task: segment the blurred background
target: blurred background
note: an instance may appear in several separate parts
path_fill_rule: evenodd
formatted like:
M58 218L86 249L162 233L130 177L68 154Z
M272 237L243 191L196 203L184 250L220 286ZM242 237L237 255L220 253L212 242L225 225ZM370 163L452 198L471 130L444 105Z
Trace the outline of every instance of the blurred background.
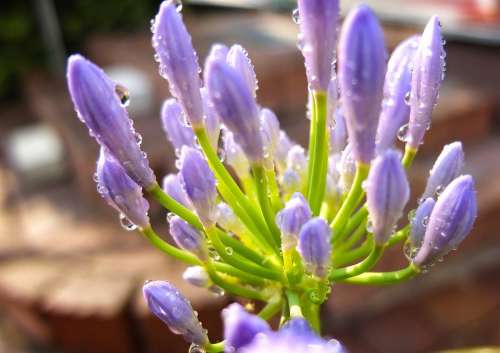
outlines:
M158 178L174 168L174 155L159 126L159 105L168 95L167 83L159 77L150 42L150 20L158 10L159 0L30 0L1 0L0 5L0 353L62 352L96 353L107 352L122 353L187 352L187 345L147 312L139 290L145 279L169 279L189 297L214 338L220 336L220 311L229 301L185 285L180 279L183 265L169 260L148 246L138 234L121 229L117 215L97 196L93 179L97 147L76 117L67 94L64 77L66 56L79 51L103 67L115 80L129 89L131 97L129 110ZM390 288L335 286L323 313L324 333L345 342L351 353L423 353L455 348L500 345L500 114L500 0L366 0L381 18L385 29L388 49L421 29L433 13L441 16L446 40L448 71L430 132L412 170L413 195L421 193L430 167L443 145L458 139L464 141L468 173L476 176L480 209L476 227L463 246L432 271L415 280ZM202 63L212 42L240 43L250 52L259 80L258 101L276 111L284 128L296 141L305 144L307 128L305 116L306 84L302 57L296 47L297 26L290 16L296 5L293 0L185 0L183 13ZM400 269L406 261L398 248L381 265L381 269ZM165 230L164 212L153 206L152 214L160 229ZM360 1L342 0L343 13Z

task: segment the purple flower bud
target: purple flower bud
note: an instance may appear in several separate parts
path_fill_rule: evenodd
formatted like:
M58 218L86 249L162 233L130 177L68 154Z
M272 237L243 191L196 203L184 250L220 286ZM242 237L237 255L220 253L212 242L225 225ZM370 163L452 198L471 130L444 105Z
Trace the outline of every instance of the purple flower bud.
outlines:
M387 150L385 153L376 158L372 165L367 181L366 190L367 206L372 226L371 232L373 233L376 245L384 245L392 233L397 222L401 216L405 206L409 199L409 186L405 171L400 161L400 153L393 150Z
M442 192L447 185L461 174L464 164L464 155L462 147L462 143L457 141L447 145L446 144L435 162L431 170L427 181L426 188L422 197L425 198L430 197L434 197L436 193Z
M307 338L317 337L316 333L312 329L308 322L302 318L292 318L284 324L280 330L280 334L288 335Z
M288 250L296 246L300 230L305 223L311 219L312 213L308 203L302 194L298 193L295 193L282 210L277 213L276 218L276 223L282 234L282 246L284 250Z
M208 255L205 241L204 237L202 233L179 217L174 215L169 217L170 233L174 240L177 245L181 248L196 255L201 259L206 259Z
M222 202L217 205L217 211L218 213L217 218L217 222L219 226L226 230L237 234L241 233L244 229L241 222L238 217L237 218L232 209L226 203Z
M334 154L329 157L328 166L327 182L326 187L326 192L325 196L327 201L335 205L336 205L341 201L341 197L343 192L343 188L341 187L340 182L341 177L337 166L340 160L340 154Z
M339 106L339 96L338 79L336 75L334 75L330 80L328 87L327 96L327 120L329 124L330 129L333 129L335 122L335 113ZM311 103L311 101L308 102Z
M302 180L300 175L294 170L290 168L289 168L285 170L280 179L280 183L282 190L285 195L290 195L296 192L299 192L301 188Z
M411 228L409 236L410 244L412 249L418 249L421 245L426 230L430 215L435 205L435 200L432 198L428 198L423 201L419 205L411 222Z
M306 175L307 169L307 159L304 148L299 145L295 145L288 151L287 160L287 167L292 169L298 173L302 177Z
M331 230L327 222L319 217L313 218L303 225L299 234L299 242L297 248L300 254L306 270L318 277L322 278L326 277L331 258L331 243L330 245Z
M226 60L228 64L241 74L247 84L250 91L255 97L257 88L257 78L254 69L253 65L248 55L248 52L241 46L235 43L230 49L227 55Z
M180 173L182 182L187 195L201 222L206 226L213 225L216 219L216 199L217 195L215 178L204 157L199 151L193 148L184 146L181 151L180 164Z
M146 188L151 187L155 182L155 177L149 166L146 155L141 151L136 139L136 135L126 110L120 101L117 91L117 85L111 81L101 69L91 62L79 55L73 55L68 59L67 78L70 94L79 118L88 128L91 136L95 138L100 145L106 148L109 152L123 167L129 176L137 183Z
M377 132L377 149L379 153L393 146L401 127L408 123L410 111L409 101L414 57L419 44L420 36L412 36L400 44L394 51L388 63L384 89L384 99Z
M237 175L241 178L249 175L250 169L250 165L248 160L239 144L235 142L233 133L224 129L223 139L224 145L225 158L225 162L233 168Z
M474 181L470 175L464 175L457 178L449 184L438 199L430 216L423 242L413 261L418 267L425 267L432 264L444 256L450 251L458 246L469 233L477 216L477 204Z
M201 288L209 288L213 284L208 274L204 268L200 266L190 266L184 271L182 275L183 279L193 286Z
M187 208L191 208L192 207L182 184L179 174L170 174L165 176L163 180L163 189L168 195L181 204Z
M371 10L366 5L360 5L349 13L342 28L339 46L339 84L342 95L342 105L344 109L350 144L351 144L354 158L357 162L369 164L374 155L376 130L382 101L384 79L386 68L386 51L384 45L383 31L377 19Z
M149 218L147 213L149 208L149 204L143 196L142 188L129 177L123 168L113 157L109 155L101 148L100 154L98 159L96 176L97 176L98 191L108 204L116 209L132 223L142 228L149 226Z
M191 342L203 346L209 343L206 330L204 330L195 313L189 301L173 286L169 283L164 281L149 281L143 287L143 294L146 301L151 312L166 324L174 334L182 335L187 342Z
M262 135L264 146L265 158L273 158L277 146L279 142L280 136L280 126L279 121L277 117L274 112L267 108L263 108L260 112L261 127L262 131Z
M434 15L428 23L423 33L414 59L411 88L410 105L411 109L410 113L409 126L407 141L408 146L417 149L422 142L425 132L430 126L431 115L434 107L437 102L440 85L444 77L444 53L440 22L438 17Z
M208 66L205 70L205 80L211 100L213 103L216 111L228 129L232 131L247 157L252 162L259 162L263 160L263 143L260 131L260 124L258 108L255 99L241 74L222 60L214 60L209 62Z
M351 145L349 143L342 153L339 163L340 182L340 186L345 192L349 191L353 183L354 178L356 170L356 165L352 153Z
M339 107L333 114L334 123L330 129L330 153L340 153L346 147L347 143L347 133L345 119L343 112L343 109Z
M203 106L205 114L205 128L211 145L214 150L218 150L218 146L221 128L220 120L209 97L208 92L205 87L201 89L201 94L203 102Z
M204 67L208 67L209 63L209 61L214 60L219 60L226 61L229 50L229 48L225 45L220 43L216 43L211 46L211 47L209 52L205 60L205 62Z
M222 314L224 325L225 353L233 353L237 351L242 347L247 345L252 342L256 335L270 331L270 328L266 321L257 316L248 313L237 303L233 303L223 310Z
M152 41L160 69L160 75L168 80L170 91L174 97L178 99L191 125L195 128L203 126L203 110L200 92L201 82L199 75L200 70L197 57L194 49L192 45L191 38L183 22L181 14L177 11L175 1L171 0L165 0L161 5L152 27L153 36Z
M274 158L276 166L279 171L283 172L286 167L286 161L289 150L292 148L293 144L284 130L280 131L279 140L275 152L275 158Z
M173 99L167 99L163 104L161 112L161 117L163 129L166 134L168 139L174 148L177 154L179 154L182 146L189 146L194 147L196 143L194 133L191 127L186 125L183 113L182 108L176 100L172 98Z
M330 78L332 74L332 68L335 57L335 50L337 39L337 28L339 16L339 0L299 0L298 4L300 32L299 39L299 46L305 59L306 72L311 89L315 91L322 91L326 92Z

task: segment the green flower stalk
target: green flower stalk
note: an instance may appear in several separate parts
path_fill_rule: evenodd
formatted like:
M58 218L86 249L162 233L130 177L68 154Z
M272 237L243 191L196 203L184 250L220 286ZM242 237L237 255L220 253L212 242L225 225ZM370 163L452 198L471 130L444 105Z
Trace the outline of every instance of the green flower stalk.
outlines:
M164 103L161 119L167 138L176 150L178 172L168 173L160 187L138 145L126 110L119 102L114 83L94 64L77 54L69 59L67 83L78 114L102 148L98 166L98 189L108 203L129 220L127 229L138 229L154 247L189 266L182 277L193 285L211 290L217 288L232 296L263 302L263 309L256 317L235 303L224 312L225 341L212 343L186 299L167 282L152 282L144 286L145 297L152 312L176 333L206 352L264 352L276 348L289 352L346 352L337 341L325 341L320 336L319 308L329 297L331 285L340 282L356 285L387 285L407 280L425 270L459 244L471 230L477 211L473 178L460 175L463 164L462 145L458 142L446 146L433 167L421 205L408 203L410 191L407 174L428 126L441 80L444 59L439 21L434 16L423 35L406 41L395 51L386 73L386 54L382 30L374 13L366 6L358 6L346 17L339 40L339 66L335 65L339 3L335 0L299 0L298 19L300 26L299 46L304 56L311 100L309 145L307 149L293 142L280 127L279 119L269 108L261 108L256 100L257 80L249 55L241 46L214 45L207 57L202 81L199 74L198 61L188 32L174 0L166 0L161 5L153 27L153 44L162 75L168 80L173 98ZM149 207L142 193L148 194L166 209L174 245L165 241L156 233L147 213ZM408 266L388 272L372 272L388 247L400 247L408 256ZM394 134L407 120L409 125L404 156L393 148ZM274 333L265 322L279 313L282 328ZM409 224L400 224L406 204L412 209ZM405 98L411 93L408 106Z

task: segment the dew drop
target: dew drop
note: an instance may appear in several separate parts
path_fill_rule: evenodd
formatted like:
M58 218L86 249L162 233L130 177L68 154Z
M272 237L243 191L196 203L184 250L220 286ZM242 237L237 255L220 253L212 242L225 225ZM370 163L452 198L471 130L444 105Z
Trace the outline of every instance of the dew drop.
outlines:
M137 226L128 219L124 214L120 213L119 218L121 227L127 231L132 231L138 228L137 227Z
M99 179L98 176L98 174L96 173L94 173L93 176L94 183L95 181L97 183Z
M438 185L436 188L435 194L438 196L442 194L441 193L445 190L445 186L443 185Z
M118 84L116 84L115 87L115 92L120 100L121 105L125 107L127 107L130 103L130 97L128 89L122 85Z
M175 216L175 214L171 212L167 213L167 218L166 216L167 222L169 222L170 223Z
M373 231L373 224L370 218L367 223L366 228L367 232L372 233Z
M214 285L208 288L208 290L216 296L223 296L225 295L225 291L221 288L217 286Z
M300 21L299 10L298 8L295 8L292 13L292 19L294 23L299 24Z
M398 139L403 142L406 142L408 138L408 136L409 124L404 124L399 130L397 134Z
M411 96L411 92L410 91L406 92L406 93L404 97L404 100L407 105L410 105Z
M206 353L206 351L200 346L194 343L192 343L189 348L188 353Z
M423 218L422 221L422 225L423 227L427 227L427 226L429 222L429 216L427 216Z
M143 139L141 134L137 132L135 134L135 138L138 145L140 146L142 143Z
M226 254L230 256L233 255L233 248L228 246L229 247L225 247L225 250Z
M175 8L176 6L176 11L180 13L182 11L183 5L182 1L180 0L175 0L174 2Z

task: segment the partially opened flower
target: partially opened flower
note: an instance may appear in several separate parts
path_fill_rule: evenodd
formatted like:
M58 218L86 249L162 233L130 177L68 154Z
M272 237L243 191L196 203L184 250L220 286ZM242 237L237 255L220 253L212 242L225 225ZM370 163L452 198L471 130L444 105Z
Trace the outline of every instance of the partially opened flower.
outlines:
M137 183L143 187L148 188L154 185L156 181L145 154L141 151L136 139L136 134L125 108L121 103L120 98L117 93L117 85L96 65L79 55L73 55L68 59L67 76L68 86L73 103L80 119L87 127L90 133L97 141L102 146L120 163L130 177Z
M331 260L331 245L330 243L331 231L326 221L319 217L317 217L310 220L302 226L299 235L299 241L297 249L300 254L306 270L318 277L322 278L326 276Z

